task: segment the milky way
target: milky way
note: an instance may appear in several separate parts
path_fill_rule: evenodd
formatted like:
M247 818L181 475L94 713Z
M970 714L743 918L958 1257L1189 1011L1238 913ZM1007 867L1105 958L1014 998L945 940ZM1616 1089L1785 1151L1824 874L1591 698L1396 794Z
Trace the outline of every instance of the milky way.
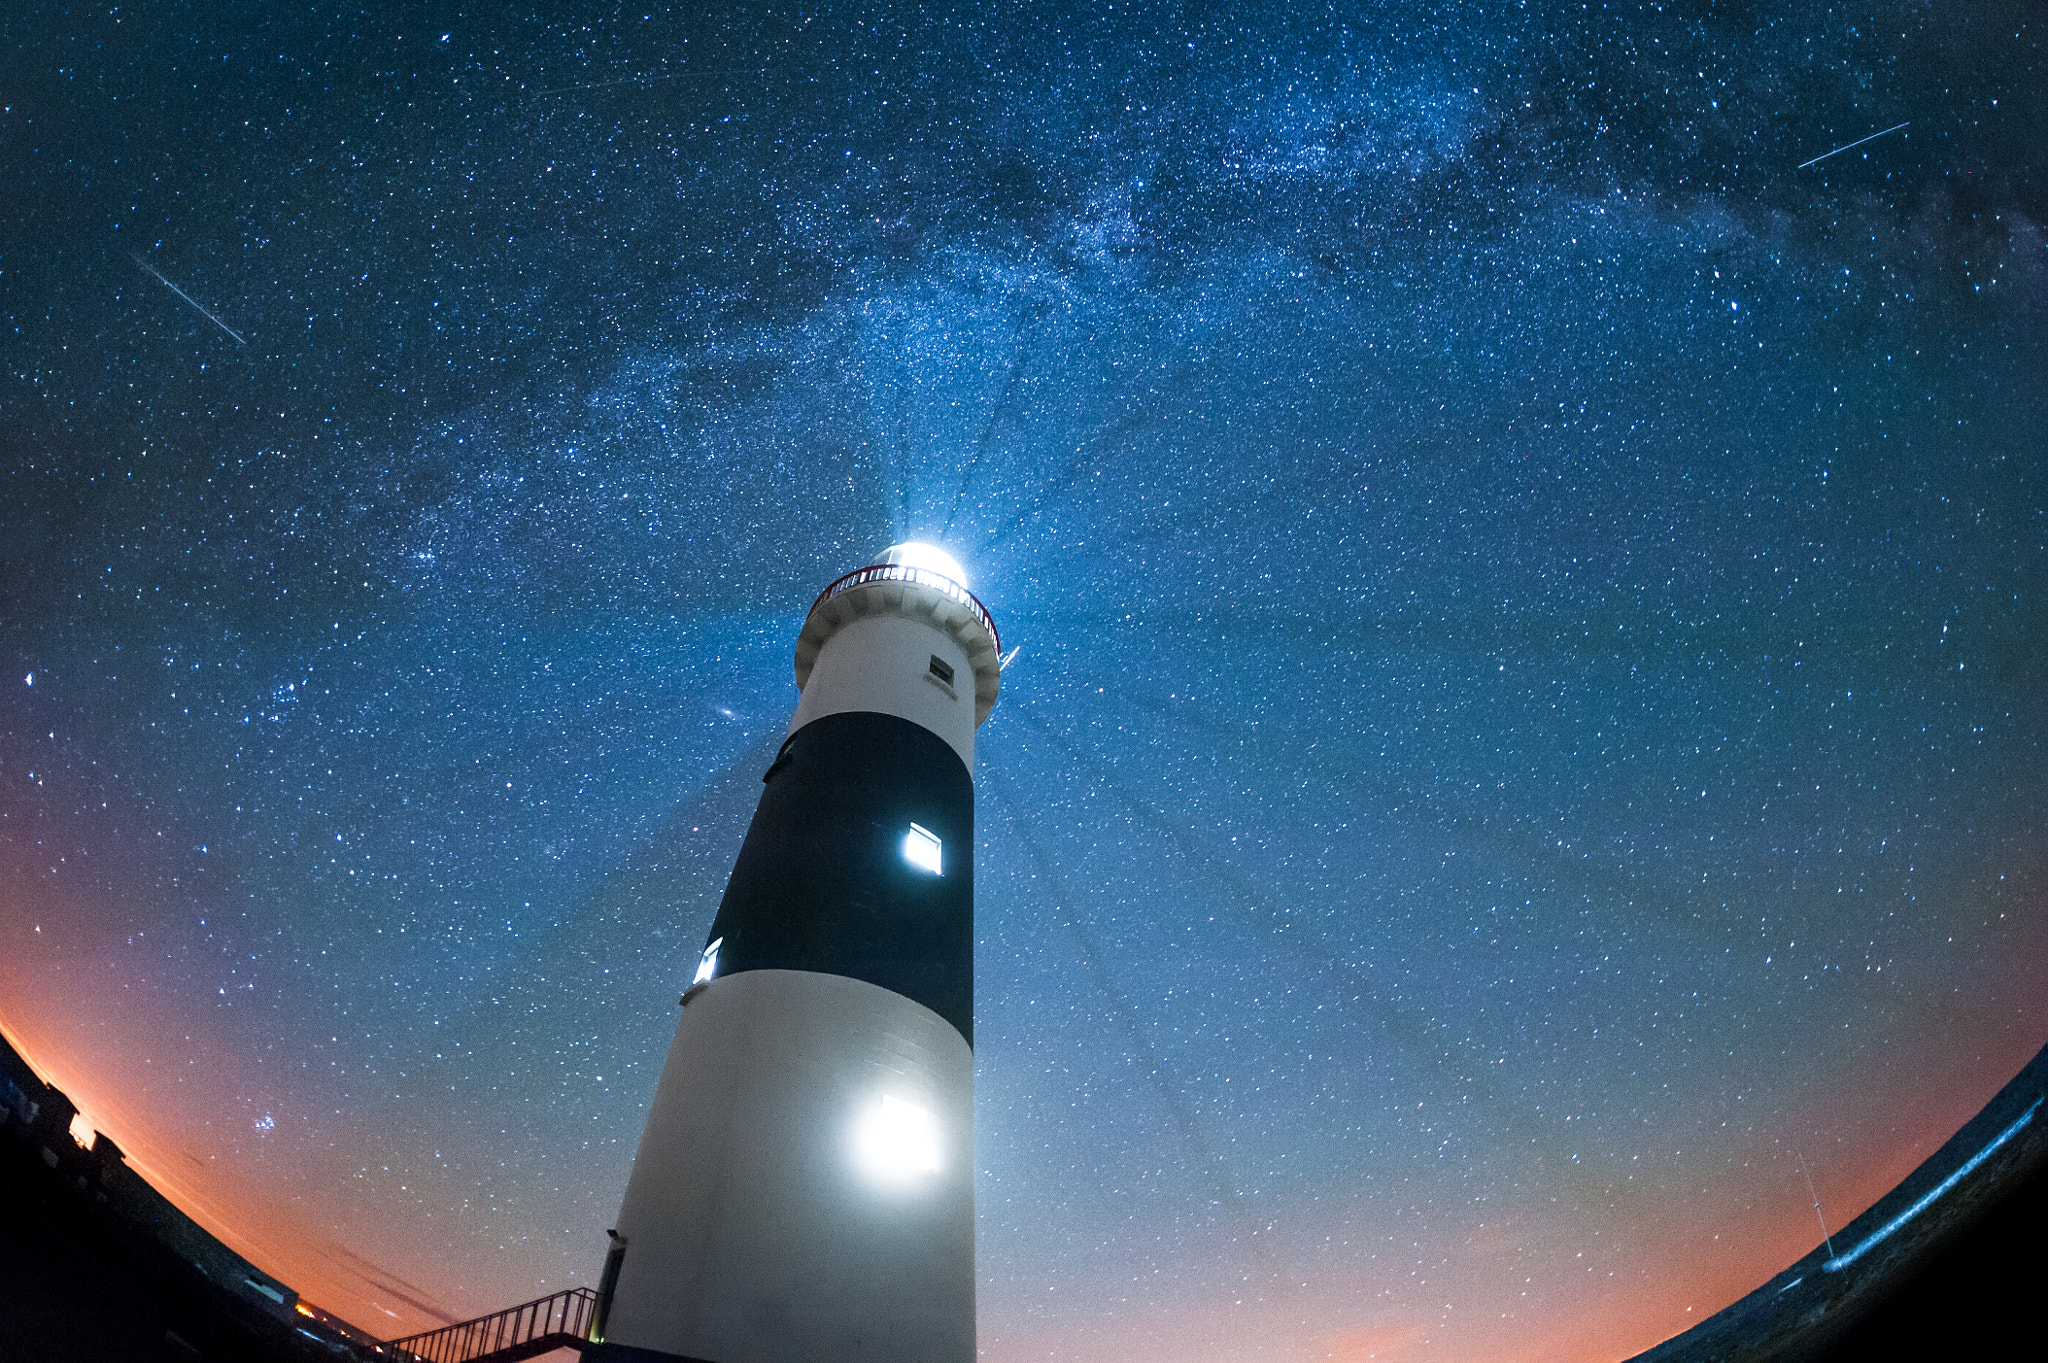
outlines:
M2045 1041L2048 629L2048 251L2040 38L2028 6L1540 5L1444 10L1151 6L491 11L427 3L374 11L246 5L11 14L0 73L0 1020L157 1181L310 1299L387 1335L593 1281L687 978L795 699L790 650L814 592L912 534L959 555L1017 656L979 745L977 1006L980 1340L992 1360L1618 1357L1687 1327L1817 1243L1920 1161Z

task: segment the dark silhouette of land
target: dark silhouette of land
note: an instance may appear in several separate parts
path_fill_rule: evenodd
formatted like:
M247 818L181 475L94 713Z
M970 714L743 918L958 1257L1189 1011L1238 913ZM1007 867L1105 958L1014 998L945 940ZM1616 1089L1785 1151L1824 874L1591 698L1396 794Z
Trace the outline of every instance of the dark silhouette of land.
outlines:
M223 1246L128 1167L119 1148L103 1134L83 1148L69 1130L77 1110L62 1092L45 1084L11 1047L0 1039L0 1358L16 1363L307 1363L383 1359L366 1335L298 1299L298 1294Z
M1673 1339L1639 1356L1633 1363L1830 1363L1887 1358L1986 1358L2015 1356L2012 1341L2029 1338L2033 1330L2032 1292L2039 1290L2048 1261L2042 1228L2048 1220L2048 1048L2044 1048L1978 1115L1873 1207L1752 1293Z

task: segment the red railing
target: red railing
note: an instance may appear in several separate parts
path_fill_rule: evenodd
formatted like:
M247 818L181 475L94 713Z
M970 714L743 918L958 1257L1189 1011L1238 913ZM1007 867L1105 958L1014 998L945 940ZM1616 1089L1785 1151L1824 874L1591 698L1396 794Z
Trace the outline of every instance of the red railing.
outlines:
M471 1363L482 1359L503 1360L508 1363L588 1340L598 1293L590 1287L580 1287L506 1309L492 1315L387 1342L384 1348L427 1363Z
M999 656L1001 652L999 635L990 613L975 596L959 583L941 573L904 564L876 564L854 570L833 581L816 598L810 610L814 612L828 600L846 591L875 582L901 581L932 588L965 606L989 633Z

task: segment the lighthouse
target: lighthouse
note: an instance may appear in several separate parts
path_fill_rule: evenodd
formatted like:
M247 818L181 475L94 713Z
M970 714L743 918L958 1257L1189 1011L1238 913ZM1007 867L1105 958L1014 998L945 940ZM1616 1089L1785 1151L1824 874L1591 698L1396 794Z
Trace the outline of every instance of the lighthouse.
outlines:
M795 645L799 697L688 988L627 1185L600 1284L592 1363L967 1362L975 1357L972 1060L973 738L997 700L1000 654L996 627L952 558L928 544L904 543L828 585L812 604Z

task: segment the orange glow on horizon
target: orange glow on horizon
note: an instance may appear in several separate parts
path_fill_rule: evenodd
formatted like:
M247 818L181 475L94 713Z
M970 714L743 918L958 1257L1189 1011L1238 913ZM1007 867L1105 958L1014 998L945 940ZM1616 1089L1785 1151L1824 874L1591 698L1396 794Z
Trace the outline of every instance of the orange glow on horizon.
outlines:
M1095 1341L1081 1356L1111 1359L1172 1358L1181 1363L1244 1363L1246 1338L1267 1340L1266 1356L1408 1363L1442 1359L1624 1359L1684 1331L1756 1288L1818 1241L1811 1196L1816 1193L1836 1234L1966 1122L2039 1046L2038 1034L2003 1011L2031 990L2048 946L2048 919L2002 960L2003 973L1984 999L1951 1004L1912 1037L1874 1044L1869 1064L1837 1084L1815 1084L1759 1115L1754 1130L1719 1145L1712 1163L1669 1166L1610 1195L1594 1176L1566 1170L1555 1191L1584 1197L1599 1210L1564 1219L1535 1199L1489 1204L1472 1228L1449 1227L1393 1264L1366 1257L1321 1264L1307 1251L1274 1280L1302 1285L1237 1307L1199 1291L1137 1304L1104 1299L1062 1307L1038 1319L983 1309L981 1355L992 1363L1020 1363ZM148 1002L90 1009L79 1001L114 996L111 982L17 973L20 962L0 966L0 1031L33 1071L91 1113L81 1144L101 1130L123 1147L129 1166L223 1243L278 1280L337 1304L335 1315L298 1303L305 1318L377 1322L376 1334L412 1333L544 1294L528 1284L574 1256L494 1260L472 1227L458 1228L452 1251L443 1226L353 1199L342 1179L381 1145L295 1146L291 1163L260 1164L261 1140L217 1117L251 1081L234 1033L182 1020L170 1047ZM1428 1284L1411 1284L1411 1257L1431 1261ZM278 1167L315 1190L303 1202ZM1794 1145L1815 1186L1809 1195ZM1697 1135L1720 1131L1699 1117ZM359 1133L336 1122L337 1139Z

